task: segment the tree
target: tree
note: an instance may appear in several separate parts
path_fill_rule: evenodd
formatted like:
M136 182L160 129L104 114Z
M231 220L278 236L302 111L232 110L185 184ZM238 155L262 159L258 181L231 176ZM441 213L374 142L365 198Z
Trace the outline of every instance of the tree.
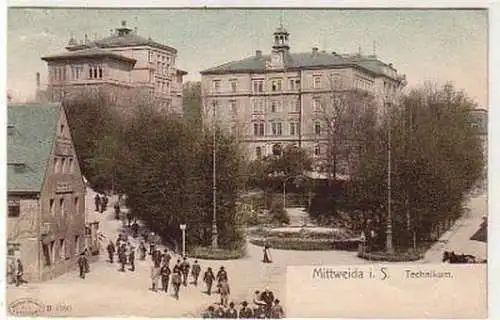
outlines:
M480 141L477 129L471 126L470 110L476 106L463 92L456 91L451 84L438 88L428 87L414 90L402 98L401 102L388 109L376 131L374 138L367 141L361 160L360 170L354 176L358 201L369 203L373 213L372 218L378 222L379 230L384 230L387 217L387 169L388 132L391 136L391 153L392 211L394 239L397 246L408 247L413 245L413 239L417 242L436 239L443 230L462 214L462 205L468 193L481 176L484 163Z
M202 104L201 81L185 82L183 88L183 107L184 115L185 119L191 123L196 127L201 128L202 119Z

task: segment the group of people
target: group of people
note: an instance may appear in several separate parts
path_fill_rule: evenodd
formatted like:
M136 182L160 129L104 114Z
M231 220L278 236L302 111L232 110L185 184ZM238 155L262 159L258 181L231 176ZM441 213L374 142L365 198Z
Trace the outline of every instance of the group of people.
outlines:
M135 271L135 248L128 240L127 235L123 234L119 234L115 244L110 240L107 246L108 257L110 263L114 263L114 257L116 253L120 267L119 272L126 272L125 267L128 263L130 266L129 271Z
M23 278L24 272L24 267L20 259L13 259L9 262L7 274L9 281L10 284L14 284L17 286L28 282Z
M221 303L209 306L203 315L203 318L244 318L277 319L282 318L285 316L283 308L280 303L280 300L275 298L273 292L266 288L263 292L257 291L253 300L254 308L250 307L247 301L241 302L241 308L237 310L233 301L228 306Z
M97 212L104 213L107 209L107 207L109 200L108 196L106 194L100 195L97 192L94 198L95 204L95 211Z

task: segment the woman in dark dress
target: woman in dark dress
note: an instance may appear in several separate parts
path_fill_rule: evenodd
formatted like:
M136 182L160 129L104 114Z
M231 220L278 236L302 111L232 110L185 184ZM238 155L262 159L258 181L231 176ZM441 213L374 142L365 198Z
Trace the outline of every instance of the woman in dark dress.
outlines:
M267 245L265 245L263 251L264 255L263 260L264 263L270 263L272 262L270 258L269 250L269 246Z

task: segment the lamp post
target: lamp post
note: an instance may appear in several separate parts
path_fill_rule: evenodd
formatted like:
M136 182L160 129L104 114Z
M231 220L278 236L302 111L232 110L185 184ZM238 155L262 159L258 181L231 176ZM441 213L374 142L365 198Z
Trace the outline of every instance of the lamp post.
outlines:
M212 189L213 193L213 208L212 229L212 248L217 250L218 246L218 233L217 229L216 210L216 104L214 101L213 106L213 162L213 185Z
M187 225L185 224L180 224L180 228L182 232L182 254L184 258L186 254L185 253L186 243L185 232Z
M386 103L386 111L389 119L388 126L388 149L387 153L388 157L387 166L387 207L388 211L387 214L386 237L386 249L387 253L392 254L394 253L392 231L392 217L391 204L392 200L391 179L391 147L392 149L391 142L391 128L392 124L391 117L392 115L389 109L390 103Z

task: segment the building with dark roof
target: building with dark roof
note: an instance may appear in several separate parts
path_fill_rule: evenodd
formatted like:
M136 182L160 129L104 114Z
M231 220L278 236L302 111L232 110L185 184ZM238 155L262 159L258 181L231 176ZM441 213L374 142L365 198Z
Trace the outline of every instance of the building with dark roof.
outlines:
M323 158L327 150L325 132L326 124L320 115L334 92L344 92L355 90L364 90L374 95L380 108L396 99L405 83L405 77L397 72L393 65L382 62L375 55L347 54L321 51L314 47L310 52L292 53L289 43L290 33L281 25L273 34L273 44L270 54L264 54L259 50L252 56L237 61L233 61L202 71L202 89L205 121L208 122L215 118L219 123L223 123L247 144L250 158L256 158L271 154L279 154L285 145L292 144L307 149L319 159Z
M182 87L183 77L187 72L177 69L176 64L177 50L171 47L140 36L137 31L127 27L123 20L121 27L116 29L110 36L91 42L86 35L85 40L79 43L75 38L71 37L64 53L42 57L48 66L48 86L46 94L49 101L61 101L65 95L71 93L73 90L97 86L106 88L111 92L116 92L116 97L123 98L125 103L132 96L145 95L157 100L162 107L178 113L182 113ZM39 87L39 79L36 86Z
M86 240L85 209L85 188L64 110L59 104L34 104L30 105L9 105L7 113L8 122L7 129L7 196L8 204L7 227L8 259L20 258L24 265L24 278L29 281L41 281L57 276L75 267L78 256L84 249Z

